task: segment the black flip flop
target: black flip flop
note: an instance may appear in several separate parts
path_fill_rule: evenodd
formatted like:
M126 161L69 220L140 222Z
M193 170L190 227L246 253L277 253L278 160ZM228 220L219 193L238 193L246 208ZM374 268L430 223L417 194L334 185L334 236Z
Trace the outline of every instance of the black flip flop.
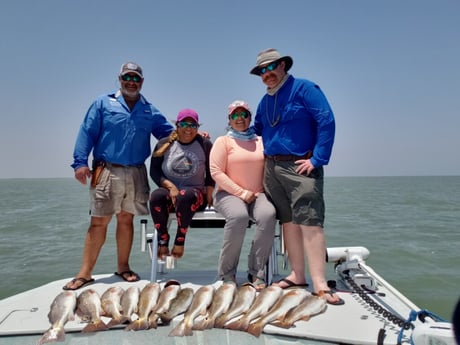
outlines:
M336 293L334 290L321 290L320 292L316 293L317 292L312 292L312 295L317 296L325 294L329 294L332 298L333 296L333 294ZM331 302L326 299L326 301L328 304L337 306L344 305L345 303L345 301L341 298L337 296L338 298L338 300L334 302Z
M286 278L283 278L276 282L276 284L283 282L288 285L283 287L279 286L283 289L296 288L305 288L309 286L309 284L307 283L303 283L299 284L295 283L292 281Z
M114 272L114 274L122 278L124 281L129 282L135 282L140 280L140 276L136 273L131 270L126 270L128 271L118 272ZM135 276L135 279L133 280L128 280L124 275Z
M63 290L77 290L83 287L93 283L95 281L93 278L89 279L89 280L82 277L77 277L73 279L72 278L71 282L74 283L78 281L83 283L82 284L74 288L67 287L67 285L63 286Z

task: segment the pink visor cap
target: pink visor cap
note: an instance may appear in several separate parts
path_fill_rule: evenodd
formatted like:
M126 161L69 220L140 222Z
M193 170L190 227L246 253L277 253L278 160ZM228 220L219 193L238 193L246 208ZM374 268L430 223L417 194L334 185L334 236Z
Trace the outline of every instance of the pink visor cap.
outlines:
M238 108L242 108L246 110L250 113L251 113L248 103L245 102L240 100L235 100L235 101L231 103L228 107L228 115L230 115Z
M190 118L194 120L194 122L198 123L199 121L199 117L197 112L192 109L183 109L178 113L177 120L175 121L179 122L187 118Z

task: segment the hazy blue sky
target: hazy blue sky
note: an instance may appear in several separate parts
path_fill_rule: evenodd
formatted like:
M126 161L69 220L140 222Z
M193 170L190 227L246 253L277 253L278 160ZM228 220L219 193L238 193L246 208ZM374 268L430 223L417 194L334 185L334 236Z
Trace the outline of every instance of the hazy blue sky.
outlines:
M295 60L291 74L317 82L324 91L334 111L337 124L336 140L331 161L325 172L329 176L406 175L460 175L460 0L315 1L307 0L158 1L32 0L6 0L1 3L0 19L1 81L0 178L23 177L72 177L72 151L79 126L90 103L99 95L117 88L117 76L121 64L130 59L143 66L145 78L143 94L172 121L180 109L190 107L198 111L203 127L214 139L225 132L227 105L235 99L245 99L254 110L266 89L259 78L249 74L259 51L272 46Z

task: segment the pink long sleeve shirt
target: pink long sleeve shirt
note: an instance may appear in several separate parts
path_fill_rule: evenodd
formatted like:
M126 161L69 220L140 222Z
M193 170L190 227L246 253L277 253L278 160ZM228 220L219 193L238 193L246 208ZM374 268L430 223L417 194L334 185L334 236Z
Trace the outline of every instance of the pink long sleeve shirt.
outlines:
M212 148L210 155L210 168L211 174L217 185L218 190L224 190L229 193L244 199L247 190L256 193L263 192L263 181L264 163L263 144L260 136L254 140L248 141L237 140L228 136L222 136L217 138Z

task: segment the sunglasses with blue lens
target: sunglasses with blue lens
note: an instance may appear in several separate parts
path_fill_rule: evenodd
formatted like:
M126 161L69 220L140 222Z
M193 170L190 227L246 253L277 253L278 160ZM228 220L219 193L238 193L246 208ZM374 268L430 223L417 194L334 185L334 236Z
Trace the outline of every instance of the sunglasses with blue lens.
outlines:
M139 76L135 75L131 75L125 74L126 75L122 75L121 77L123 81L128 81L139 82L143 79Z
M240 116L243 119L247 119L249 116L249 114L245 111L241 111L239 112L235 112L230 115L230 118L233 120L237 120Z
M271 63L270 64L259 69L259 73L260 75L264 74L268 71L272 71L276 69L278 67L279 63L280 62L276 61Z
M190 128L195 129L199 128L199 123L185 122L182 121L177 123L177 126L181 128Z

